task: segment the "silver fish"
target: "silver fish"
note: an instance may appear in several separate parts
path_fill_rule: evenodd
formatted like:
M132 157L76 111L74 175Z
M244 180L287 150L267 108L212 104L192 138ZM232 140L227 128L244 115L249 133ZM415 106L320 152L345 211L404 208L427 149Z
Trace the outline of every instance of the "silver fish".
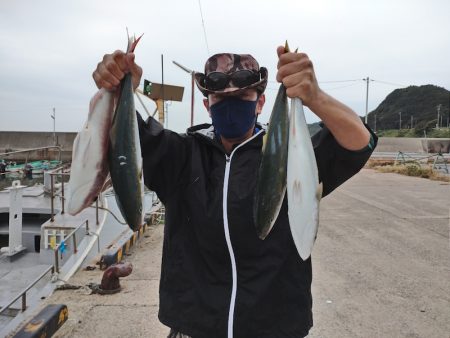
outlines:
M134 102L134 94L131 73L127 73L121 81L120 86L120 91L117 106L113 118L110 134L110 145L108 155L108 162L111 179L114 188L116 200L123 217L132 230L138 230L142 224L143 220L142 209L142 195L143 191L142 178L142 161L138 127L135 107ZM136 45L140 38L129 41L127 52L133 52Z
M90 105L88 119L83 129L77 135L74 141L72 155L71 170L69 184L69 193L67 206L69 214L74 215L80 212L84 209L92 204L101 191L108 174L107 157L110 139L109 135L114 107L114 94L101 88L90 101Z
M319 204L322 194L322 185L319 181L318 172L315 156L309 132L306 122L302 102L298 97L291 100L288 155L287 176L288 213L291 232L298 252L304 261L310 256L317 233L319 221Z
M288 112L288 106L285 86L281 85L279 89L271 115L267 133L265 139L261 161L258 174L253 212L255 224L258 235L261 239L265 239L272 228L277 218L282 205L286 189L287 153L288 155L288 131L289 127Z

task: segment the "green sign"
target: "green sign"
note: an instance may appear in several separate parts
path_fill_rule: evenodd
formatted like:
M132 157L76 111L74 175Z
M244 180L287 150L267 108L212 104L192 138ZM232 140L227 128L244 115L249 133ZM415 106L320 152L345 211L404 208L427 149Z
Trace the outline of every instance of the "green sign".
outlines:
M143 91L144 95L148 95L147 96L151 94L152 88L152 83L149 81L144 79L144 89Z

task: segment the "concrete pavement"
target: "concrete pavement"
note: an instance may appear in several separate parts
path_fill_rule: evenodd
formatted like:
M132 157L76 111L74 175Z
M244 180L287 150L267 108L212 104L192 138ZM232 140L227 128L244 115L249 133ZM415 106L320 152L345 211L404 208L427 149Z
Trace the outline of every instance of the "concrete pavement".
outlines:
M313 253L314 326L309 337L450 337L450 244L449 239L450 185L446 183L399 175L378 173L372 170L365 169L321 202L321 220L317 241ZM163 226L152 227L125 260L133 262L134 269L131 275L121 280L123 292L109 296L91 295L87 289L57 291L48 299L48 303L65 303L69 309L69 319L55 336L76 338L105 337L166 337L169 330L157 321L159 275ZM90 282L100 282L102 271L80 271L70 280L71 284L85 285Z

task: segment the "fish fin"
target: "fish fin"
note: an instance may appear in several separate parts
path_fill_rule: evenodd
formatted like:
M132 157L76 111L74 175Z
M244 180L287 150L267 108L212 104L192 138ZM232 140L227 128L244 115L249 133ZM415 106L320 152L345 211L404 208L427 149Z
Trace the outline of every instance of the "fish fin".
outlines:
M316 194L317 201L318 199L319 201L322 197L323 193L323 184L324 183L320 182L317 189Z
M263 139L262 152L264 152L265 147L267 143L268 135L268 133L266 133L263 135Z
M302 201L302 186L300 181L298 180L294 180L292 190L293 201L295 205L300 205Z
M286 39L285 46L285 53L288 52L290 52L290 48ZM295 53L299 52L298 51L298 47L297 47L294 52Z

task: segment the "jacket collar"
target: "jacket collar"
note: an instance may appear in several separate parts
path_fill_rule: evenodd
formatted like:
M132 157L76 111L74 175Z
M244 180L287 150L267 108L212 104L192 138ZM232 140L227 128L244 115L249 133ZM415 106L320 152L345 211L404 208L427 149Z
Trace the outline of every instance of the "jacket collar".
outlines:
M224 150L220 140L216 135L213 125L209 124L201 124L199 125L193 126L187 129L187 135L193 136L204 141L220 148L224 153ZM249 144L261 147L262 145L262 136L266 133L267 129L267 125L264 125L257 122L255 128L255 132L251 139L248 143ZM235 147L239 145L240 144L236 144Z

